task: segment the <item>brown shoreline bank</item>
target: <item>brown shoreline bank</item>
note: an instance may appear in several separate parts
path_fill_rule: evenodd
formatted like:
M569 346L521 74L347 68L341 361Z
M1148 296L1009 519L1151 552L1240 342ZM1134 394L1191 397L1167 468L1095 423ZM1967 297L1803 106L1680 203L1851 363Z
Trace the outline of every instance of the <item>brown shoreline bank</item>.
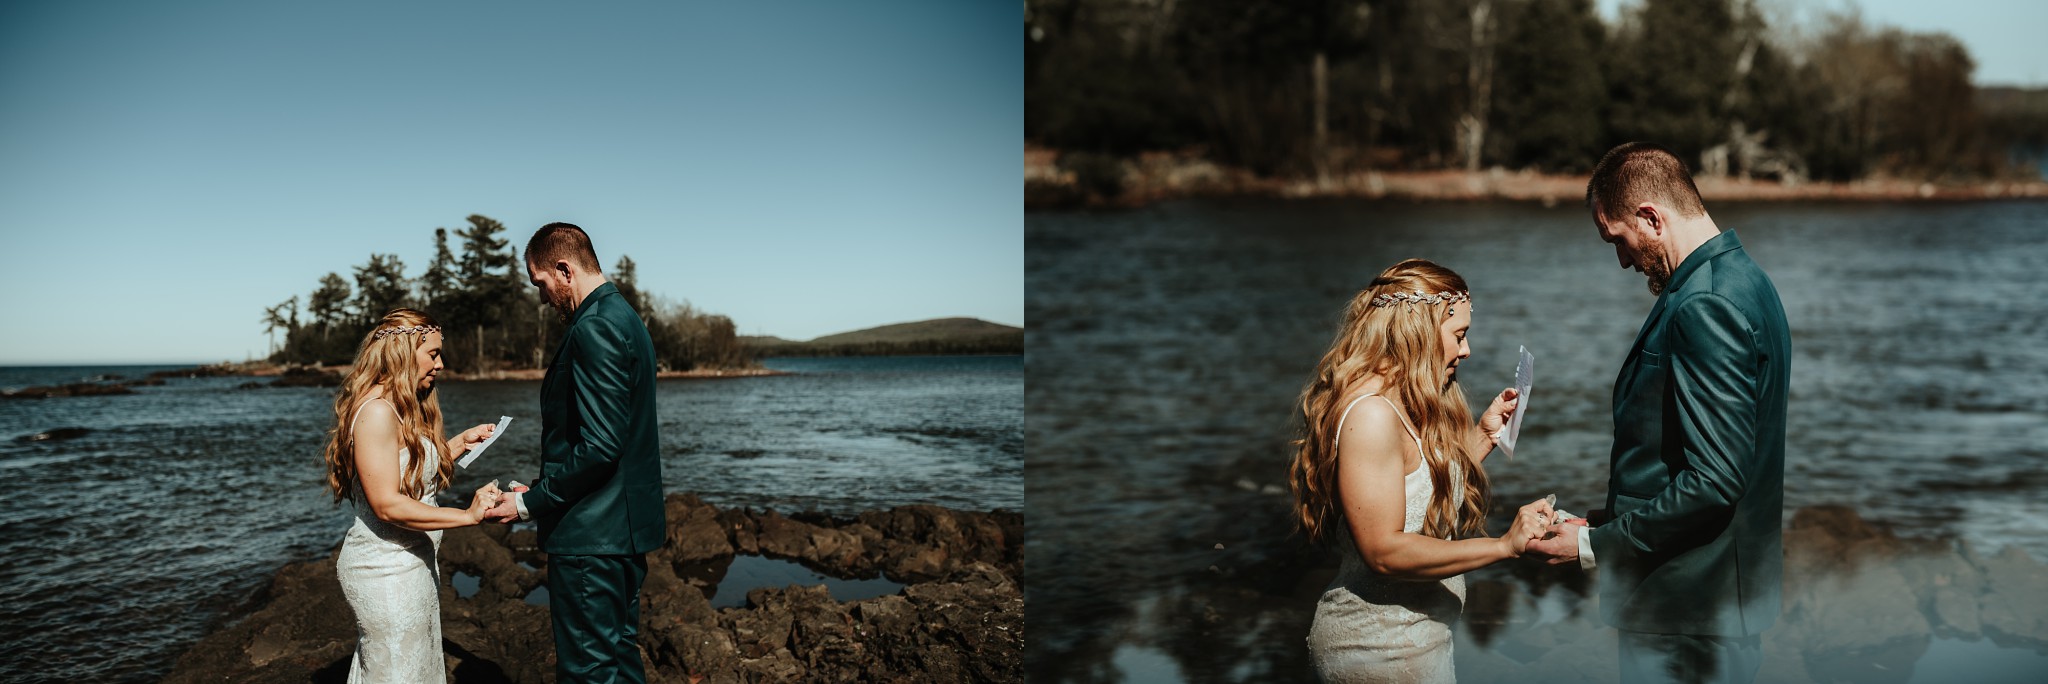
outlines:
M1582 202L1588 177L1507 170L1497 167L1483 171L1433 170L1356 171L1334 175L1324 184L1313 178L1267 178L1243 169L1222 166L1191 152L1149 152L1125 159L1090 155L1086 161L1076 161L1063 151L1027 146L1025 152L1025 210L1092 208L1134 208L1165 200L1196 197L1342 198L1423 201L1533 201L1549 206ZM1954 201L2048 199L2048 182L2041 179L1947 183L1877 178L1846 182L1807 182L1787 184L1774 181L1731 178L1699 178L1698 187L1707 201Z
M667 501L668 541L648 557L649 573L642 595L641 647L650 682L859 681L1023 681L1022 513L967 512L926 505L904 506L845 519L716 508L689 494L672 494ZM525 603L524 596L545 583L545 563L532 531L492 525L447 531L440 552L443 646L451 682L552 682L554 659L547 607ZM357 637L351 612L343 599L331 557L282 567L250 615L201 639L181 656L164 682L317 682L345 680ZM832 576L885 577L907 585L899 594L846 602L835 601L824 586L752 589L746 607L714 609L709 605L704 567L730 561L736 553L794 560ZM448 578L457 571L480 577L475 595L460 598Z

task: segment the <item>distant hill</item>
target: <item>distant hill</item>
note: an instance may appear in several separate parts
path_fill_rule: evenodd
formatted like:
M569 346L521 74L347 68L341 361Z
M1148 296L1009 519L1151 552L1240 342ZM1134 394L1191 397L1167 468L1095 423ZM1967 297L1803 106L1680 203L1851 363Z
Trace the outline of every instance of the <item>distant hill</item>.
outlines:
M749 336L742 339L760 357L807 356L994 354L1021 354L1023 350L1023 329L972 318L956 317L895 324L823 336L808 341L798 342L770 336Z

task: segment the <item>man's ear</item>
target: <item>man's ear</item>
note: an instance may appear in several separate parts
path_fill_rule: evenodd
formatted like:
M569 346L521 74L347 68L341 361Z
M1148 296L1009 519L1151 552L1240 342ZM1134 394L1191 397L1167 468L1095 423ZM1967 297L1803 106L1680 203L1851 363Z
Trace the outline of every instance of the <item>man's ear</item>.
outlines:
M555 274L561 278L563 282L573 282L573 270L569 263L565 260L558 260L553 263L552 269Z
M1643 202L1638 205L1634 215L1643 222L1651 231L1653 235L1661 236L1666 226L1662 216L1661 208L1650 202Z

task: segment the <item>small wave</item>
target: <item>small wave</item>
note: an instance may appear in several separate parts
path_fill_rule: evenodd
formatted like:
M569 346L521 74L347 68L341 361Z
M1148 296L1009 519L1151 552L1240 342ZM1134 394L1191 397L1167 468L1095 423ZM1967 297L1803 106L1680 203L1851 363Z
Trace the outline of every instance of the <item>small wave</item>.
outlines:
M63 427L18 437L15 441L24 442L37 442L60 441L76 439L90 433L91 429L80 427Z

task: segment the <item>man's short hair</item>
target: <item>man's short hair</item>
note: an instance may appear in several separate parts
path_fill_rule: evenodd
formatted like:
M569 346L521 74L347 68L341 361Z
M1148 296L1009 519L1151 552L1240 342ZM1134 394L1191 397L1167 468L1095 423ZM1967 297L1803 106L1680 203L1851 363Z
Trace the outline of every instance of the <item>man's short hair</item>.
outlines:
M1705 214L1703 202L1689 170L1681 159L1668 149L1652 143L1630 142L1616 147L1606 153L1597 164L1588 183L1586 203L1596 214L1596 219L1618 220L1633 213L1632 209L1642 201L1658 201L1685 217L1697 217Z
M601 269L590 239L586 232L578 226L562 222L554 222L543 226L531 237L526 246L525 259L528 264L543 267L550 265L557 261L566 261L582 270L592 273L601 273Z

